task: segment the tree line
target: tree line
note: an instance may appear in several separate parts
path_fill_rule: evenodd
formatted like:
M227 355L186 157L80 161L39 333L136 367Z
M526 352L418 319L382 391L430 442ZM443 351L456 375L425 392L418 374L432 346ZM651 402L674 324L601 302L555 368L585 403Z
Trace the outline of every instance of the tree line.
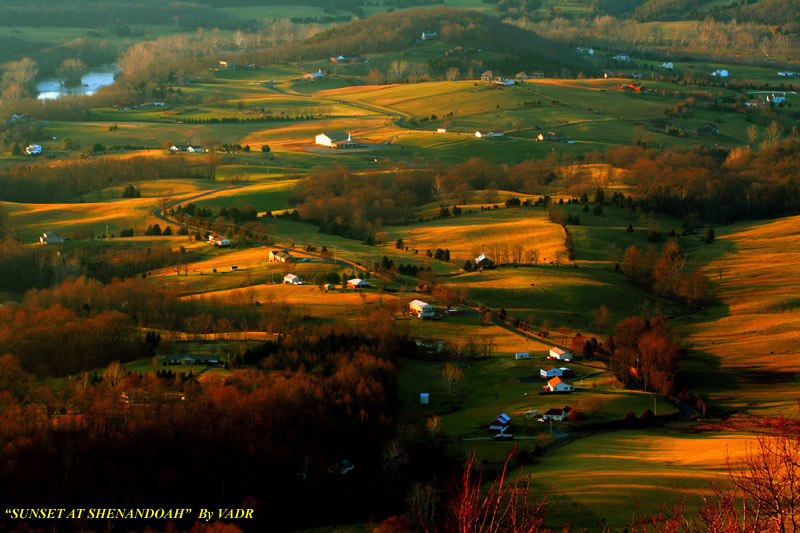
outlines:
M744 219L769 218L798 214L800 206L800 141L791 138L781 141L775 140L760 151L754 151L746 147L732 150L712 150L699 146L688 151L674 150L661 151L639 147L622 147L611 150L605 159L615 166L628 169L628 182L637 188L643 203L660 212L679 217L695 216L708 222L725 224Z
M101 374L78 374L57 390L36 385L15 356L0 356L0 495L8 504L30 509L56 500L68 506L161 508L168 499L176 507L243 507L255 510L249 529L279 531L318 526L333 521L354 522L404 512L404 496L415 476L438 469L425 434L394 439L395 372L388 343L372 335L330 330L314 341L286 337L272 344L259 367L236 371L223 382L203 384L192 378L127 372L121 362L112 362ZM163 523L130 522L128 528L163 527ZM344 459L356 466L353 473L340 473ZM188 530L193 520L177 523L179 530ZM70 528L83 529L90 523L71 522ZM307 513L309 501L314 501L314 513Z
M151 0L138 0L134 3L112 4L97 1L64 3L58 2L16 2L5 4L0 16L0 26L44 26L90 28L113 28L119 25L121 20L128 24L161 25L168 22L185 29L195 29L200 27L233 29L247 27L248 23L231 14L207 5L197 4L168 4Z
M0 170L0 197L7 201L27 203L59 203L72 201L81 195L117 185L134 181L146 181L170 178L208 178L216 164L212 159L215 154L210 154L209 157L188 159L183 157L151 156L142 156L120 159L106 157L90 160L61 161L56 164L45 162L34 164L21 163L9 169Z

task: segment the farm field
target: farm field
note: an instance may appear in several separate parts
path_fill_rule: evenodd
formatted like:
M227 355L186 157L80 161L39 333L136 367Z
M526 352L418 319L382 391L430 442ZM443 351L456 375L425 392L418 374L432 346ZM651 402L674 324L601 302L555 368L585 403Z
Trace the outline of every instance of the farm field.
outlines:
M780 414L793 415L797 411L796 394L800 364L795 356L800 338L800 305L798 283L800 248L798 244L799 218L794 216L774 221L738 223L720 230L721 237L711 245L705 255L710 259L704 269L715 282L720 303L681 326L694 350L685 364L692 383L716 402L729 409L773 416Z
M106 202L69 204L23 204L3 203L3 208L8 210L8 216L18 238L25 242L38 241L38 237L46 231L54 231L65 237L89 238L106 234L106 228L117 236L122 229L133 228L141 230L158 221L151 215L158 205L158 201L152 198L142 198L110 203Z
M733 432L685 433L660 429L619 431L578 440L549 453L532 466L524 468L523 472L540 489L551 493L551 506L546 521L553 524L571 523L575 527L597 527L602 524L614 528L625 527L638 513L637 505L643 514L657 513L662 505L668 508L683 496L688 515L695 515L703 497L711 495L710 481L725 477L727 471L726 458L734 462L743 458L747 447L755 443L754 435Z

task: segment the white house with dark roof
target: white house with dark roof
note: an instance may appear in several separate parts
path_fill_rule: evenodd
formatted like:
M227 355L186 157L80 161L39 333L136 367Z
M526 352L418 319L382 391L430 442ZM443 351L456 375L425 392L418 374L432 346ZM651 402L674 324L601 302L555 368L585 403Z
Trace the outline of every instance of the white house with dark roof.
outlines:
M546 421L550 420L557 421L562 421L568 417L571 410L570 406L566 406L562 408L552 408L545 412L542 416L542 420Z
M64 242L64 239L58 234L54 232L48 231L43 233L43 234L39 239L41 244L59 244Z

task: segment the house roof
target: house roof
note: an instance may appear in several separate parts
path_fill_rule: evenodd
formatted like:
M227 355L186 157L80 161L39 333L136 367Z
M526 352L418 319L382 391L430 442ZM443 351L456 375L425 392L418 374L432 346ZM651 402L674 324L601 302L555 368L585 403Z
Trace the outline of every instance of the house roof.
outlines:
M563 379L559 377L554 377L548 381L548 385L552 387L554 387L562 383L569 386L572 386L572 383Z
M427 303L420 300L415 299L408 304L411 306L418 307L422 307L431 305Z
M557 367L551 366L546 366L541 369L541 370L548 371L555 369Z
M284 276L284 279L294 280L299 278L300 277L291 273Z
M350 285L361 286L368 286L371 284L370 283L366 281L359 278L356 278L348 280L348 284Z
M491 261L491 260L485 253L481 253L475 260L475 263L479 263L484 260L486 260Z
M544 415L555 415L560 416L564 414L563 409L553 408L551 408L544 413Z
M549 350L553 353L559 354L560 355L568 353L564 350L558 347L554 347Z
M343 141L348 139L348 134L343 132L323 132L319 135L324 135L332 141Z

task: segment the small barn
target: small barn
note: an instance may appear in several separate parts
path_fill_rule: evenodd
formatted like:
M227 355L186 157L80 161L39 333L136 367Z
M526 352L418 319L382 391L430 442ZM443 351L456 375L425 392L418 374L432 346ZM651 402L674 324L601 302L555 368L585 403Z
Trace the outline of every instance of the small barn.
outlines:
M418 318L422 319L427 318L432 318L435 314L435 310L434 306L426 302L419 300L414 299L409 304L410 313Z
M489 426L489 431L493 433L504 433L511 426L510 422L510 418L507 414L503 413L495 419Z
M698 136L715 136L719 134L719 130L717 126L711 123L706 123L698 128L696 132Z

